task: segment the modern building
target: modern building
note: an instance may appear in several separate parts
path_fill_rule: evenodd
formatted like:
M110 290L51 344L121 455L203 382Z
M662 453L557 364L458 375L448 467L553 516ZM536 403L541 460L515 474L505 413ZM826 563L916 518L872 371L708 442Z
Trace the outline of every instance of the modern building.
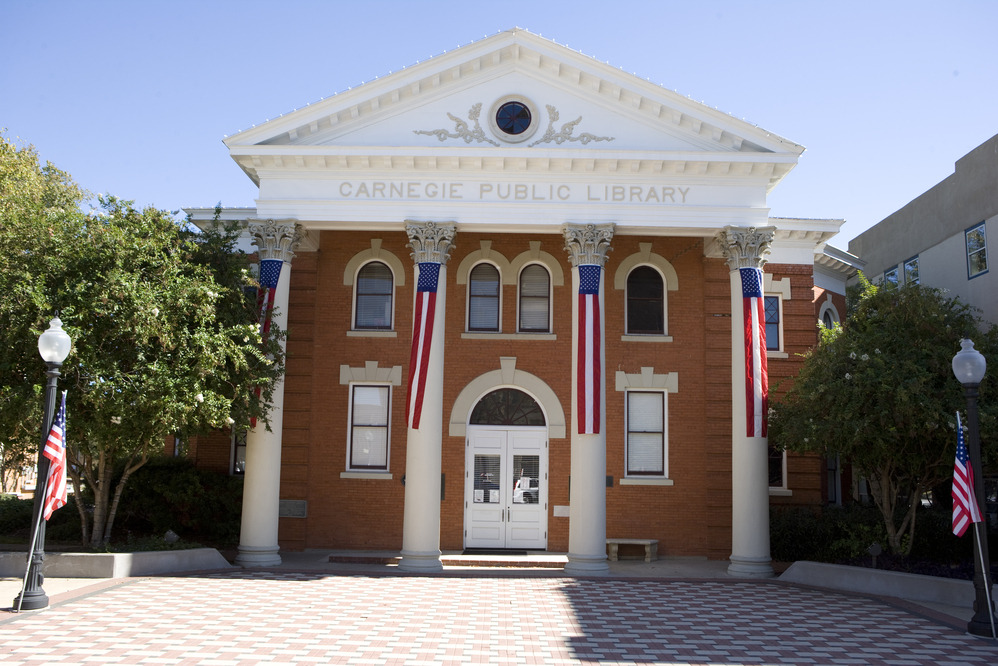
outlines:
M849 242L849 252L863 258L868 267L866 274L872 281L899 284L915 282L947 290L950 294L980 309L984 319L991 324L998 324L998 273L989 272L987 238L998 233L998 134L957 160L953 174Z
M847 253L824 251L842 220L770 218L766 195L796 166L802 146L528 32L517 28L475 42L226 138L231 156L260 189L255 208L226 209L223 218L244 221L261 264L261 283L273 289L276 324L287 329L287 372L267 429L201 440L192 454L201 466L246 469L239 563L256 566L280 562L279 548L400 549L402 569L439 570L441 549L544 549L568 553L568 572L606 571L606 538L657 538L660 553L730 559L733 574L770 576L768 517L770 502L819 504L828 478L820 458L770 455L765 432L767 386L796 374L802 353L815 343L817 317L842 318L845 306L826 287L855 269ZM213 210L188 211L206 224Z

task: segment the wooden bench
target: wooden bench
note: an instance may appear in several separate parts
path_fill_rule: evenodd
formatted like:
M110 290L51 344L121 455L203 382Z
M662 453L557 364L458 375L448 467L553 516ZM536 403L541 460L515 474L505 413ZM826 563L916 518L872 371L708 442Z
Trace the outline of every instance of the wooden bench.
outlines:
M608 538L606 541L609 561L618 561L619 557L619 545L639 545L644 546L645 553L644 560L646 562L657 560L658 540L652 539L614 539Z

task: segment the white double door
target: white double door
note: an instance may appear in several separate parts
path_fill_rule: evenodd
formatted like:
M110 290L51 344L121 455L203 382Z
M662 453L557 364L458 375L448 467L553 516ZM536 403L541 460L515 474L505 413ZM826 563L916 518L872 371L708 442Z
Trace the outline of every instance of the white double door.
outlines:
M469 426L466 453L465 516L465 548L545 549L547 545L548 455L546 427L523 427Z

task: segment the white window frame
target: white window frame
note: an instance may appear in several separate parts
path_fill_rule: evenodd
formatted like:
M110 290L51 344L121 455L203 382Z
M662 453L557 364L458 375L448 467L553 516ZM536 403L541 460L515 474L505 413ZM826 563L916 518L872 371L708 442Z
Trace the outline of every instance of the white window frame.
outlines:
M625 432L624 462L625 478L636 479L667 479L669 470L668 408L668 391L638 388L625 390L624 424ZM636 393L655 394L661 396L662 406L662 472L649 472L631 471L629 465L631 440L631 433L629 421L631 395Z
M968 279L976 278L989 272L987 259L986 221L983 221L965 230L965 244L967 255L967 267ZM984 257L985 269L974 273L971 268L971 254L982 253ZM979 230L983 238L983 246L972 252L970 246L970 234Z
M381 474L390 472L391 448L391 430L393 393L391 384L384 382L351 382L349 385L348 400L349 398L347 423L346 470L350 472L376 473ZM386 388L388 396L385 430L386 435L385 452L385 466L354 466L353 461L354 437L354 407L355 401L354 396L356 388L372 388Z
M230 475L237 476L243 476L245 473L246 452L248 431L232 429L230 433ZM242 460L240 461L239 450L242 449Z
M883 283L888 286L892 285L896 287L900 285L898 265L896 265L891 268L884 271Z
M781 485L769 485L769 494L772 496L792 496L792 492L788 487L787 451L785 449L782 451L781 472ZM767 456L767 471L768 469L768 454Z
M465 331L471 333L480 333L484 334L499 333L502 331L503 287L503 277L502 268L494 262L488 261L478 261L472 266L468 272L467 279L466 322ZM471 324L472 277L472 274L477 267L484 264L492 267L497 271L496 327L494 330L479 329L472 329Z
M553 281L551 272L548 266L540 262L534 262L526 263L521 269L517 275L517 332L531 334L547 334L552 332L552 325ZM547 319L545 330L533 329L522 329L521 324L522 286L522 277L524 272L531 266L537 266L544 270L547 276L548 289L547 298Z
M377 259L371 259L362 263L357 269L353 283L353 290L351 322L351 330L370 333L381 333L394 331L394 327L396 303L396 286L398 282L397 276L390 263ZM358 308L360 277L361 271L372 263L378 263L386 267L392 276L392 283L390 295L389 320L388 327L358 327Z
M625 335L632 336L656 336L660 337L668 335L668 282L666 277L659 268L649 263L642 263L632 267L627 273L625 281L624 310L624 323ZM630 294L629 287L629 280L632 274L640 268L649 268L657 273L662 285L662 311L661 332L652 333L636 332L632 332L629 327Z
M781 294L777 293L764 293L764 320L766 309L767 299L776 299L777 305L777 312L779 319L777 323L777 328L779 340L777 347L770 347L770 341L767 334L767 353L783 353L785 348L784 323L783 298ZM764 322L768 329L769 323Z

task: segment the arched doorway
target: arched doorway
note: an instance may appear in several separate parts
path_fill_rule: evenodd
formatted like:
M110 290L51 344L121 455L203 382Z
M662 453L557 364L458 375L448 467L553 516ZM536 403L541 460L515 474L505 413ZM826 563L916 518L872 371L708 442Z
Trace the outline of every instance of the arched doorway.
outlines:
M466 446L465 520L465 548L528 549L545 549L547 545L548 459L547 427L543 411L529 394L514 388L501 388L484 395L474 407L468 424Z

